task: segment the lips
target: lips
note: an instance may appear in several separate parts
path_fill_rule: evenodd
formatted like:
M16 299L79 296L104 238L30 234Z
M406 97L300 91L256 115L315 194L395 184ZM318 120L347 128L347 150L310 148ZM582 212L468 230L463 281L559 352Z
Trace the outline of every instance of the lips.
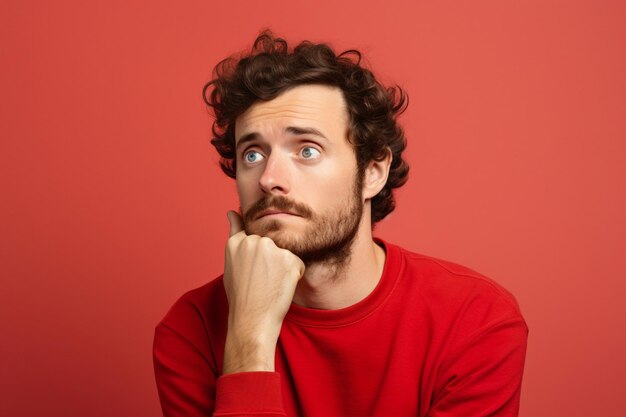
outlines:
M247 210L243 214L243 218L244 224L258 220L266 216L271 216L269 219L283 220L283 218L287 219L290 216L305 218L312 218L313 214L312 210L307 206L303 204L295 202L290 199L283 196L274 195L270 196L265 196L257 201Z
M259 219L266 216L276 214L286 214L295 216L299 216L299 215L288 211L275 209L269 209L261 212L255 219Z

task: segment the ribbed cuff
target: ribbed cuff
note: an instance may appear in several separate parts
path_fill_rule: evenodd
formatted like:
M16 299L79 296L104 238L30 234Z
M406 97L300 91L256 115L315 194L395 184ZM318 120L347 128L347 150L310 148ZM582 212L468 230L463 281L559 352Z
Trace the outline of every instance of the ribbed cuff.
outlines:
M285 416L282 399L280 376L277 372L261 371L243 372L224 375L217 379L216 394L215 415L226 414L242 414L251 415L255 413Z

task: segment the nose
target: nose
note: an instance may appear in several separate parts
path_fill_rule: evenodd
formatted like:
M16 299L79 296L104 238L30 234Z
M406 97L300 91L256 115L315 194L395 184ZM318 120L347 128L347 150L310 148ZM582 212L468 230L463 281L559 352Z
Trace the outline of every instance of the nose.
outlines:
M259 185L263 192L267 194L288 194L290 190L291 179L291 175L289 167L289 162L286 156L281 155L276 152L272 152L268 157L262 174L259 180Z

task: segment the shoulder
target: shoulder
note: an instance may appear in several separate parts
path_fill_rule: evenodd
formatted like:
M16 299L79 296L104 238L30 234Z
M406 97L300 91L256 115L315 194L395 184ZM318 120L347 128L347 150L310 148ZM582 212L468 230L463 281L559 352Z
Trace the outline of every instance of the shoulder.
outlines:
M201 327L208 329L219 327L227 316L228 306L223 284L222 275L215 279L197 288L188 291L178 298L169 309L159 324L184 333L198 333L198 328Z
M466 299L468 295L490 299L508 305L511 310L519 311L519 306L513 294L496 281L472 269L454 262L416 253L400 248L404 259L407 273L414 274L418 276L423 285L447 298L460 299Z
M157 380L165 380L173 375L194 375L194 379L208 378L210 372L217 375L221 365L220 349L226 328L227 314L223 312L226 299L221 278L218 278L198 288L188 291L178 298L155 328L153 344L153 355ZM198 378L199 373L204 375Z
M413 252L398 246L390 245L399 255L401 262L401 278L408 287L406 292L411 294L411 303L422 307L432 319L442 322L447 322L452 326L458 325L460 332L468 332L507 321L517 321L522 327L526 327L519 305L513 294L493 279L465 266L446 260Z

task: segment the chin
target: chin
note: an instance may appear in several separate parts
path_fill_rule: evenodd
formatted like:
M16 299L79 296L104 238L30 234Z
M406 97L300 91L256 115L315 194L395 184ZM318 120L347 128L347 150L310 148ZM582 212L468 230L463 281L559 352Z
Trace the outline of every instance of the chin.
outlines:
M281 248L285 249L289 249L298 241L299 241L298 237L295 233L284 230L271 230L266 233L261 235L268 237L273 240L276 245Z
M276 245L280 248L289 250L293 252L295 250L301 245L302 236L298 233L293 231L292 228L282 227L278 227L270 229L264 228L265 230L253 231L254 234L272 239Z
M288 224L282 220L256 220L245 226L245 230L247 234L255 234L261 236L266 236L272 238L287 234L288 235L292 235L295 229L299 229L299 228L290 223Z

